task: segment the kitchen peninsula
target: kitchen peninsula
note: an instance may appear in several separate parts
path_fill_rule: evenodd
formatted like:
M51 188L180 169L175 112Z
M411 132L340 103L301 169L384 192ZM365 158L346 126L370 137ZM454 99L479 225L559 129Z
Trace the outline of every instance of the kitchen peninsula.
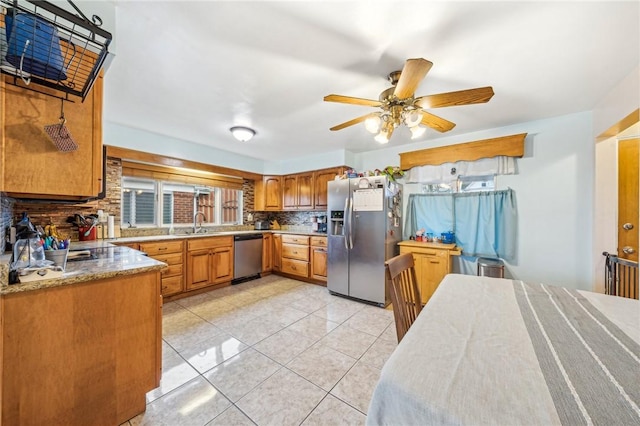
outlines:
M160 272L166 265L127 247L118 247L106 242L72 243L72 249L89 249L98 256L89 260L67 263L66 271L61 278L8 285L6 260L2 267L0 290L0 359L2 424L120 424L145 410L147 392L158 386L161 372L161 318Z

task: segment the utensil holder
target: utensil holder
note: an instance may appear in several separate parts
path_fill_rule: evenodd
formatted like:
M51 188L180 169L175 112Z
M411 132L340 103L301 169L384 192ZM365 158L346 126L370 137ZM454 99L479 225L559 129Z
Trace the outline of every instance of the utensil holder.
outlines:
M96 227L91 228L90 226L81 226L78 228L79 236L79 241L89 241L96 240L97 236L97 234ZM89 234L85 236L85 233L89 230Z
M48 260L53 261L54 265L59 266L65 271L68 253L68 249L59 249L57 250L45 250L45 258Z

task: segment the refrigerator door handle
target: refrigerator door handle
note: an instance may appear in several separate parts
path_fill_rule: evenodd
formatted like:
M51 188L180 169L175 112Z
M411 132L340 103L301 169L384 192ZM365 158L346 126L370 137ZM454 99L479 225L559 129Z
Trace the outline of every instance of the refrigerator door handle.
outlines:
M345 198L345 202L344 211L345 213L343 219L342 234L345 238L344 239L345 249L349 250L348 241L348 227L347 229L348 223L348 212L349 198Z
M353 198L349 196L349 231L348 229L349 237L349 241L350 249L353 249L353 235L354 231L353 226Z

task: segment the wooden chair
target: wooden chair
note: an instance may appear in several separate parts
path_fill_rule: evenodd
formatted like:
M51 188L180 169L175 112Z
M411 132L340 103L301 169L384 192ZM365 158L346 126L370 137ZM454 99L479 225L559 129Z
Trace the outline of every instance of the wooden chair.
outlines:
M411 253L406 253L395 257L385 262L385 266L387 277L391 282L391 298L393 306L398 343L400 342L421 311L422 309L420 293L416 277L413 257Z

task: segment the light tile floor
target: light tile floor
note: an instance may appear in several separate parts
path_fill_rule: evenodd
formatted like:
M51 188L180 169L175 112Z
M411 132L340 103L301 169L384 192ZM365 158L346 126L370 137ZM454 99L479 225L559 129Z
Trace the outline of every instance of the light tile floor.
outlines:
M331 295L326 288L273 275L168 303L163 306L163 372L160 387L148 393L146 412L130 420L125 425L309 425L363 425L368 405L382 366L396 346L396 337L392 311Z

